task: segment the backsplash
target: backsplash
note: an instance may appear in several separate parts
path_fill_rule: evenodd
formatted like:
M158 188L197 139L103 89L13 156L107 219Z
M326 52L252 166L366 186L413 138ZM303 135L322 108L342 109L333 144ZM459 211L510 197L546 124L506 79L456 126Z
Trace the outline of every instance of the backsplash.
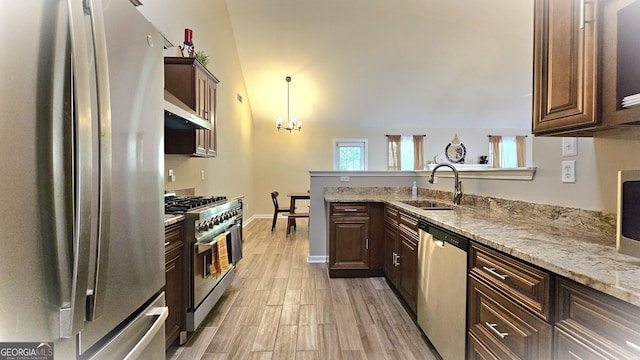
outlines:
M616 230L616 214L550 205L534 203L468 194L463 194L461 205L478 208L486 208L491 214L516 216L550 225L576 227L586 231L597 231L609 236L615 236ZM411 187L334 187L325 189L325 194L375 195L380 198L402 200L411 198ZM420 188L418 194L419 198L429 198L448 202L452 202L452 192Z

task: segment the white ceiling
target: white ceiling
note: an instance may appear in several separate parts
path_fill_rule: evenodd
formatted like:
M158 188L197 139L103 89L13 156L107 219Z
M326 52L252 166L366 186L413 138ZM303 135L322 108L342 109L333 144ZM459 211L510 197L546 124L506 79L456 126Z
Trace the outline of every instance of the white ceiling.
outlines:
M286 117L287 105L285 76L291 75L291 115L301 119L308 126L337 126L341 124L379 128L529 128L531 114L532 44L533 0L226 0L255 123L273 125L278 114Z

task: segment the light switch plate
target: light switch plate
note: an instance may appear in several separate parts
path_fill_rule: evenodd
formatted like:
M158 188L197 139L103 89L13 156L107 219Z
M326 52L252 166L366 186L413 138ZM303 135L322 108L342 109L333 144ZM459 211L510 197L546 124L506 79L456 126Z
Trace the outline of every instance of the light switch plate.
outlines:
M576 171L575 167L576 165L576 161L574 160L568 160L566 161L562 161L562 182L565 183L575 183L576 181Z
M577 138L575 137L563 137L562 140L562 156L568 157L569 156L577 156Z
M343 182L348 182L350 181L350 177L348 176L340 176L340 181Z

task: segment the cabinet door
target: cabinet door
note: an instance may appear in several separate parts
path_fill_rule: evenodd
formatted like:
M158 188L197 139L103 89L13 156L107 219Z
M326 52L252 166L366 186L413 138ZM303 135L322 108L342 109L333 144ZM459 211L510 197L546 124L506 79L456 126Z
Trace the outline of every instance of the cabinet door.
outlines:
M217 102L217 83L213 79L209 79L208 83L207 81L206 117L211 123L211 130L205 130L206 134L206 151L207 155L213 157L217 155L217 130L216 126Z
M209 78L205 72L197 68L195 73L196 93L196 113L202 118L210 122L209 113L209 105L210 101L209 90ZM196 154L207 155L209 144L209 130L200 129L196 131Z
M169 309L169 315L165 321L166 347L169 347L175 340L179 336L180 332L183 328L183 299L182 282L183 270L183 258L182 254L183 246L180 246L166 255L165 272L166 285L165 290L165 294L166 304Z
M370 222L370 217L332 217L330 221L330 269L368 269L369 265L368 254L368 241Z
M389 279L397 286L397 282L398 274L397 276L396 257L398 248L397 243L397 225L394 226L386 222L384 233L384 259L383 268L384 272Z
M599 55L598 42L598 18L600 1L570 0L535 0L534 15L534 59L533 134L558 133L566 130L596 126L599 122L599 112L598 97L599 82L598 59Z
M625 97L629 101L630 97L640 93L640 73L637 64L640 53L640 43L636 35L640 32L640 0L611 0L606 2L604 9L603 52L603 78L607 80L603 82L603 120L609 125L640 125L640 106L625 104Z
M208 90L208 77L206 73L198 68L197 67L195 72L196 94L196 107L195 109L198 116L210 122L207 112L208 108L208 98L207 94Z
M399 264L399 282L398 289L411 309L412 309L415 314L417 310L417 295L418 253L417 249L418 245L417 239L407 236L403 231L399 231L399 250L398 248L399 257L397 261Z

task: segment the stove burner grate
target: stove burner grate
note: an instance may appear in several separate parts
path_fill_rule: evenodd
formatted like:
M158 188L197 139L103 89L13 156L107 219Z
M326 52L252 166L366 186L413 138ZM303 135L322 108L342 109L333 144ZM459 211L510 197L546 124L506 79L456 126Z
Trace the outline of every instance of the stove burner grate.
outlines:
M175 214L187 212L193 210L210 205L211 205L228 201L226 196L167 196L165 199L165 214Z

